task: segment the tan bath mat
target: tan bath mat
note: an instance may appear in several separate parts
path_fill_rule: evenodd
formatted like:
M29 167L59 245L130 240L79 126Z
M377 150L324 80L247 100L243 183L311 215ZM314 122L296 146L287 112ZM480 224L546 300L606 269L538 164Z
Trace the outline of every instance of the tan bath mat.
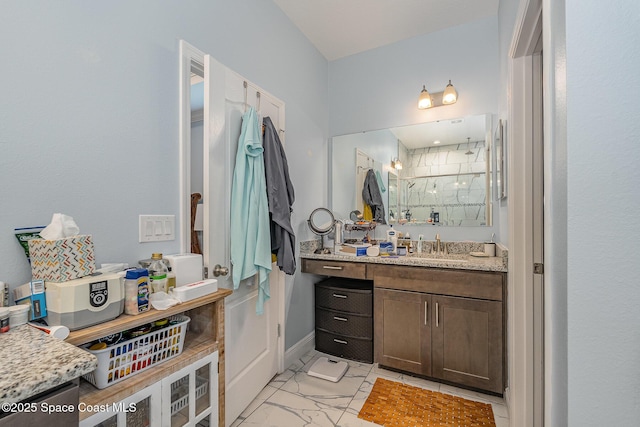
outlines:
M378 377L370 394L358 415L359 418L381 425L391 427L415 427L419 426L430 427L458 426L471 427L488 426L495 427L494 417L491 405L469 400L459 397L423 389Z

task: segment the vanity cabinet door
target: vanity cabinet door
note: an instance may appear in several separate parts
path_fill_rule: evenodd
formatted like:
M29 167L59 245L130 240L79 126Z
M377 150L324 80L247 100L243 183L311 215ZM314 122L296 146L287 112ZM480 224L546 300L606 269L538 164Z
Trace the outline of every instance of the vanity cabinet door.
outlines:
M503 368L502 364L503 344L503 331L502 302L433 295L432 300L434 308L431 318L432 324L432 375L437 378L498 393L503 393Z
M422 375L431 375L431 320L429 314L431 310L431 295L422 293L379 288L374 288L374 360L380 364L388 367L395 368Z

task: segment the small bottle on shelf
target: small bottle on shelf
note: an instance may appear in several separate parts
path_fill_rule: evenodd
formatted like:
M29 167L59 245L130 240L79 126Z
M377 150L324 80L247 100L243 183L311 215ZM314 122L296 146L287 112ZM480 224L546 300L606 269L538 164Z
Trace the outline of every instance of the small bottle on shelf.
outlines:
M149 275L152 292L167 292L167 279L168 269L166 265L162 259L162 253L152 253L152 262L149 268Z
M148 297L150 292L148 278L149 275L148 270L141 268L126 271L125 282L125 306L124 310L126 314L135 315L149 310L149 302Z

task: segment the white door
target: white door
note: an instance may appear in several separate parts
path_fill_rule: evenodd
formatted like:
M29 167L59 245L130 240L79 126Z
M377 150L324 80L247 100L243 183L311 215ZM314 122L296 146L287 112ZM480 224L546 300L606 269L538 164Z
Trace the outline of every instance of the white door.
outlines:
M204 134L209 143L205 148L204 170L203 259L211 278L217 265L230 268L230 198L232 177L245 103L254 106L262 117L268 116L280 130L284 130L284 103L259 88L206 55L205 60L205 114ZM230 425L276 374L283 369L284 345L284 333L281 338L279 325L284 325L284 275L273 263L270 278L270 298L265 304L263 315L256 315L256 302L258 295L258 288L253 278L243 281L235 292L225 300L225 368L226 398L225 411L226 425ZM226 276L217 276L219 287L233 289L230 271ZM281 141L284 137L284 132L280 132Z

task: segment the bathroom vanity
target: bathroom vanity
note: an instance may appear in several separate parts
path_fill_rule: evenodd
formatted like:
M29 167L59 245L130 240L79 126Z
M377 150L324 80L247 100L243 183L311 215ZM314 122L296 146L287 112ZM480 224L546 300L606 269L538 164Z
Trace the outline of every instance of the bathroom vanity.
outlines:
M382 366L466 387L499 394L503 394L506 377L506 249L498 251L499 257L475 258L463 253L440 257L425 254L394 258L384 257L361 257L326 254L301 253L303 272L326 276L366 280L373 290L373 338L374 360Z

